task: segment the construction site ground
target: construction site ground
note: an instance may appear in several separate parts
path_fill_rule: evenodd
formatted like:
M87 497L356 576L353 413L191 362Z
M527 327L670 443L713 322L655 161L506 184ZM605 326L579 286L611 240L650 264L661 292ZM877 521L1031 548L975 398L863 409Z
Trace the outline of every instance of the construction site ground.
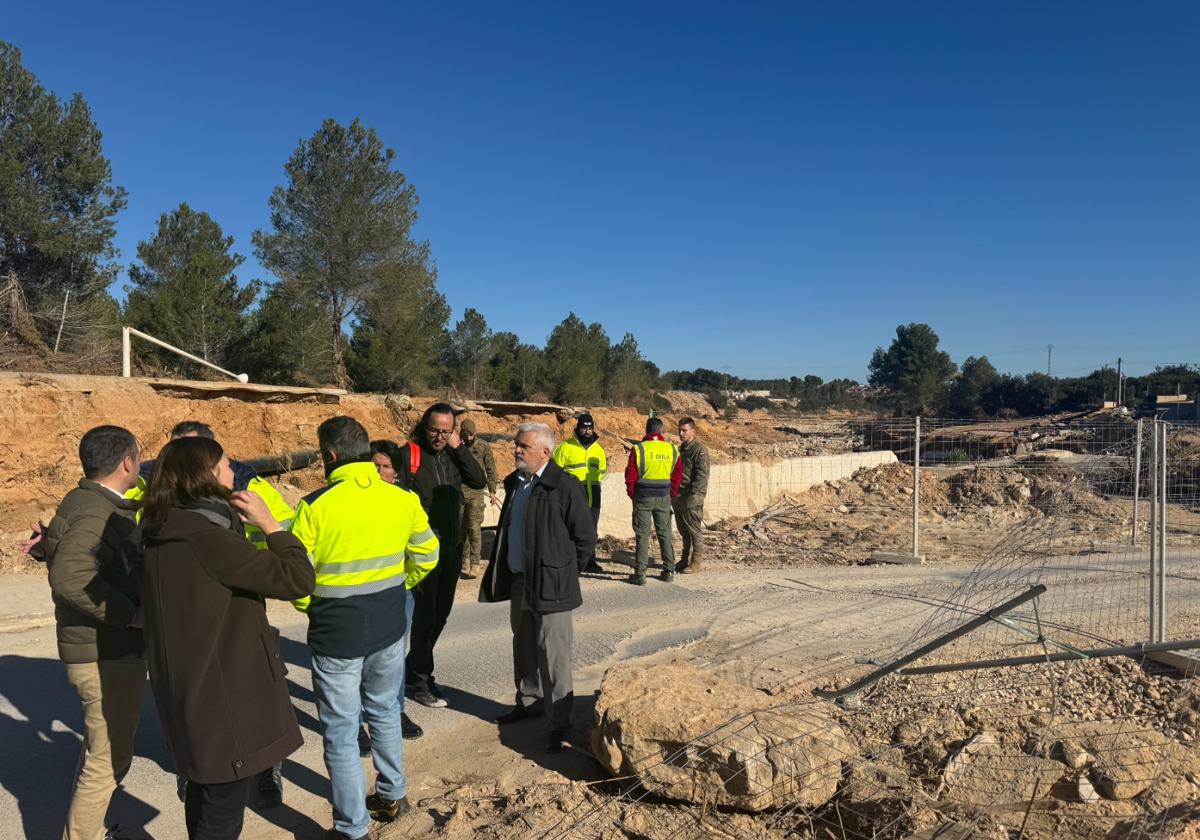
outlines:
M1054 556L1038 560L1039 575L1069 579L1076 603L1112 604L1115 576L1135 580L1145 567L1149 525L1144 514L1137 533L1142 550L1123 549L1100 564L1088 559L1130 541L1132 522L1130 500L1076 480L1081 453L998 454L988 459L921 470L920 536L926 566L867 566L871 552L911 550L914 470L900 462L866 469L778 497L753 516L710 522L707 571L636 589L622 582L632 558L632 540L604 537L598 549L607 574L586 577L583 607L576 615L576 749L562 755L545 755L543 729L535 722L500 731L489 719L512 699L507 608L475 603L476 581L464 581L438 652L438 679L448 687L449 710L411 709L428 734L406 745L414 814L372 832L379 837L775 837L780 819L724 813L716 825L700 825L697 809L650 797L630 801L628 780L609 781L587 750L592 703L605 671L617 662L677 660L695 664L790 703L865 671L855 660L894 650L921 629L1013 534L1047 528ZM317 424L338 412L358 417L374 436L403 440L430 399L365 395L247 395L100 377L0 374L0 737L0 823L27 837L59 836L78 748L81 714L55 654L53 618L44 567L19 554L15 546L77 480L78 437L91 426L110 421L131 428L151 456L166 442L170 427L184 418L204 420L233 457L252 458L313 449ZM306 745L285 764L285 807L253 810L244 837L318 837L329 824L328 790L313 704L303 618L284 605L271 605L271 619L283 632L291 686ZM757 412L734 420L701 419L700 432L718 464L849 453L864 444L856 417L784 419ZM1200 703L1196 682L1137 668L1079 672L1081 703L1130 709L1195 754ZM135 837L184 837L171 763L148 693L135 766L113 806L112 817ZM1024 837L1092 837L1117 831L1133 817L1129 802L1063 803L1028 816ZM569 435L572 413L548 407L463 405L494 448L501 473L512 468L509 438L517 421L541 420ZM1012 740L1025 735L1012 721L965 719L953 710L925 710L927 730L948 733L941 738L911 735L936 777L973 725ZM1184 580L1200 580L1200 508L1179 504L1171 509L1172 572ZM632 409L593 408L612 471L623 467L629 445L641 437L645 416ZM1176 829L1192 818L1181 806L1200 797L1200 767L1186 766L1145 795ZM906 712L904 696L883 696L877 712L842 722L858 739L888 738ZM1200 586L1181 585L1171 595L1172 637L1200 638ZM913 795L899 824L914 835L956 815ZM272 479L293 501L325 481L318 464ZM981 836L1015 836L1008 814L974 823ZM1172 698L1171 703L1149 704L1149 691Z

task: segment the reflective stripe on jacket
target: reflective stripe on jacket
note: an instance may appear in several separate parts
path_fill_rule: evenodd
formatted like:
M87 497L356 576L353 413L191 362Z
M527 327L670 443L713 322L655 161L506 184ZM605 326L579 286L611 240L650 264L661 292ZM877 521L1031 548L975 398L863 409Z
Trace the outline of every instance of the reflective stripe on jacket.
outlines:
M637 466L636 495L648 497L663 497L673 494L671 489L679 483L673 479L680 456L677 446L664 440L651 438L637 443L633 451Z
M406 625L405 590L416 586L438 563L439 543L416 494L382 480L372 462L348 462L332 469L327 486L308 496L298 505L291 531L306 546L317 574L314 596L293 603L310 614L309 644L317 654L341 658L362 657L386 647L401 638Z
M568 474L573 476L583 483L590 506L594 507L601 483L607 474L607 463L606 454L598 439L585 447L574 435L559 444L554 451L553 461Z

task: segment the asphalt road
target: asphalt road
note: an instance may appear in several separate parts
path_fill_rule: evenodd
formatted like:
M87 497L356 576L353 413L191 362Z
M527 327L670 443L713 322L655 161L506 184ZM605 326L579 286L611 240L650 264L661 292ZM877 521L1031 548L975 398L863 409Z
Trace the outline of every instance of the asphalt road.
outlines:
M59 838L79 749L81 717L78 699L67 682L56 652L45 579L20 577L0 580L0 759L0 837ZM576 670L620 656L632 656L700 638L707 632L704 619L721 599L708 587L652 582L640 590L614 580L594 579L585 582L586 607L576 612ZM506 606L459 602L437 649L437 676L445 688L451 708L436 711L411 704L410 713L431 736L411 744L406 758L410 779L420 772L423 745L471 718L489 718L512 701L511 640ZM272 606L271 619L282 631L292 693L306 745L285 763L285 803L282 808L258 809L248 819L244 837L320 836L329 823L328 789L311 687L305 619L285 605ZM121 826L123 837L184 838L182 805L177 800L173 766L148 689L132 769L110 808L109 823Z
M652 579L645 588L633 588L614 578L584 580L585 606L575 613L576 695L590 695L606 665L689 643L688 660L734 669L736 678L763 688L811 674L815 663L901 645L916 628L938 616L938 599L950 598L973 573L968 563L920 567L809 567L784 570L744 569L679 578L671 586ZM0 577L0 837L56 838L60 835L79 747L81 711L56 654L47 585L43 577ZM559 770L532 755L528 745L500 736L485 722L511 702L511 652L506 605L486 605L459 600L438 649L437 673L451 703L448 709L432 710L410 704L410 713L426 730L428 737L406 744L406 765L413 797L443 782L432 775L470 774L472 754L491 759L522 756ZM243 836L252 839L283 836L318 838L329 824L328 788L313 704L304 619L285 605L274 605L271 620L281 628L295 708L305 735L305 746L285 763L285 805L271 810L253 808ZM182 807L176 797L172 765L148 690L134 765L110 812L110 823L121 825L123 837L184 838ZM1070 592L1066 605L1081 605L1075 619L1089 621L1112 604L1127 604L1146 587L1144 556L1050 558L1034 575ZM1200 632L1200 554L1174 554L1173 603L1180 633Z

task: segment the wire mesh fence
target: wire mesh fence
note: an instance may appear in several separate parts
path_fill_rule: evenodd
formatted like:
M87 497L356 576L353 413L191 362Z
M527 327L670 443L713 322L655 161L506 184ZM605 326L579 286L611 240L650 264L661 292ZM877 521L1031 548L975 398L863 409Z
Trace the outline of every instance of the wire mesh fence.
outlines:
M678 742L632 747L614 719L599 720L599 752L607 736L623 781L573 802L541 835L553 837L908 837L1161 836L1200 792L1200 686L1160 660L1163 647L1182 657L1200 641L1200 428L1115 417L1048 422L922 419L847 421L836 430L790 425L798 440L820 440L822 470L793 482L756 516L722 517L750 550L783 547L792 557L837 563L862 562L879 550L961 563L926 567L942 586L904 590L818 587L797 578L730 615L709 639L689 650L690 665L725 682L761 698L723 719L703 718ZM738 479L713 473L718 493L736 494ZM870 466L854 462L866 452L876 459Z

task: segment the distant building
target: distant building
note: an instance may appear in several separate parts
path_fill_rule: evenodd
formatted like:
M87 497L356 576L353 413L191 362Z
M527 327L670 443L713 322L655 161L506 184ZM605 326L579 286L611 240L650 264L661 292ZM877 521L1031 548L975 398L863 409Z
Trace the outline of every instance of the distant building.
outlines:
M1138 411L1138 416L1145 417L1151 417L1169 422L1182 423L1189 423L1200 422L1200 402L1186 394L1176 395L1158 395L1148 396L1142 403Z
M753 397L766 398L770 398L771 394L770 389L762 390L734 390L733 389L720 391L724 396L731 400L738 401L747 399Z

